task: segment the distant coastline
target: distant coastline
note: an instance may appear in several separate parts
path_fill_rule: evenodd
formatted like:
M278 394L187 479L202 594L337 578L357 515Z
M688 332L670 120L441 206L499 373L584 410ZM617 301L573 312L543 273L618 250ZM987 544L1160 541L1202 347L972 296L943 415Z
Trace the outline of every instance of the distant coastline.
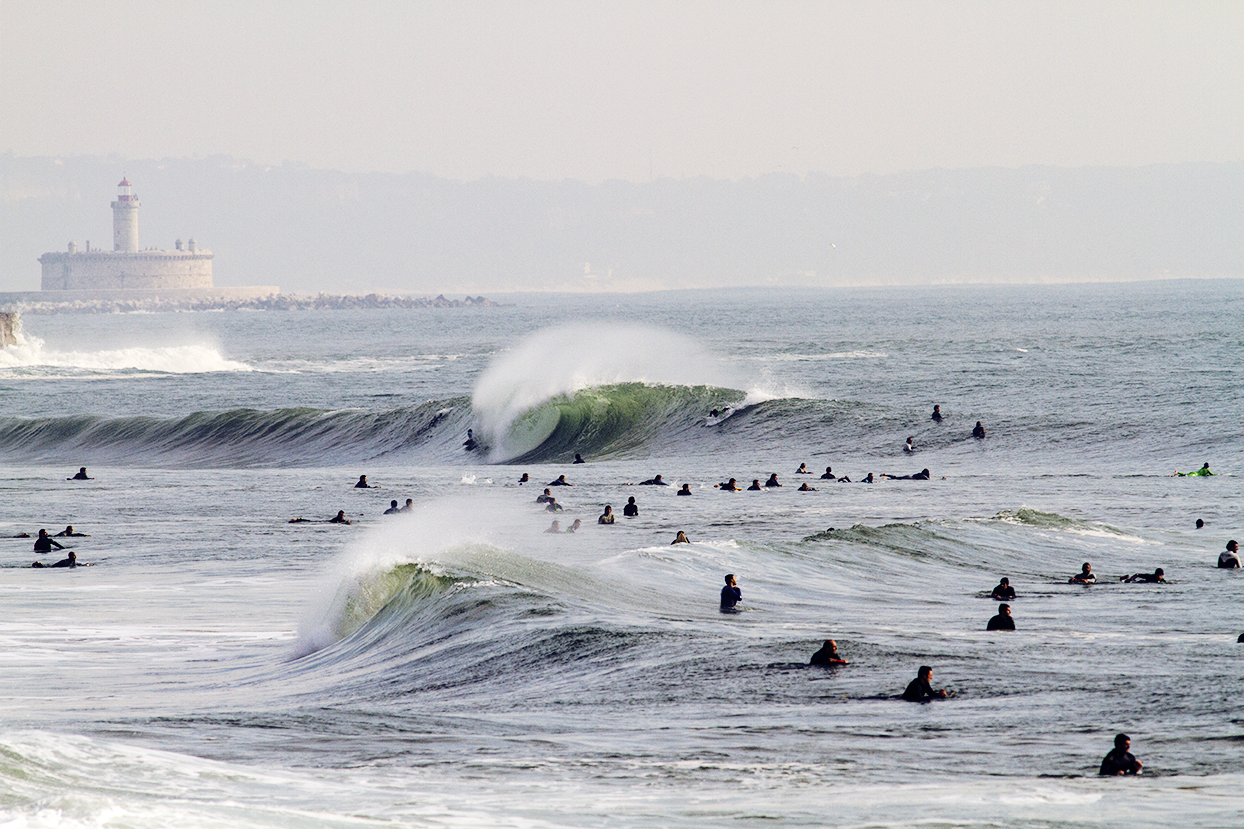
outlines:
M499 307L503 305L481 296L449 299L442 295L427 297L394 296L374 293L365 295L331 295L322 293L314 295L278 294L256 297L196 297L102 298L74 299L58 298L54 300L24 299L2 303L5 310L33 316L149 312L225 311L230 310L267 311L344 310L358 309Z

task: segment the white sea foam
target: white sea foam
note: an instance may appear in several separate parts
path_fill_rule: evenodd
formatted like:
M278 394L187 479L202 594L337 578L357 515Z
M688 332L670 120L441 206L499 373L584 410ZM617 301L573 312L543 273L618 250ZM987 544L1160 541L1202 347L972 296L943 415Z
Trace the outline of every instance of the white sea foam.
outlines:
M0 368L18 369L31 368L47 368L68 369L90 372L107 372L134 370L173 374L186 374L216 372L245 372L253 370L250 365L225 358L218 349L202 344L154 348L137 347L89 352L51 350L46 348L44 341L36 337L19 335L17 344L0 350Z

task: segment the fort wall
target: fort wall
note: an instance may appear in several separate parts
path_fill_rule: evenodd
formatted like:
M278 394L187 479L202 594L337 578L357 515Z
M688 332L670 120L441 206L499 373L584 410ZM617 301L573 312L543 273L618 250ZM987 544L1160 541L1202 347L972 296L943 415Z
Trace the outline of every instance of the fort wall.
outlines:
M205 251L161 251L153 250L134 253L110 252L106 251L45 253L39 260L42 266L41 291L150 290L212 288L212 253Z

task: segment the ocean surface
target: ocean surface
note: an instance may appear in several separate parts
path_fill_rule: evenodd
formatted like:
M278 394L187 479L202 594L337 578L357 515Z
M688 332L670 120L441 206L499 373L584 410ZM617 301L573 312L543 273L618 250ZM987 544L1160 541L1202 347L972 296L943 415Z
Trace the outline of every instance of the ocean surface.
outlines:
M1242 826L1244 818L1244 574L1214 566L1228 539L1244 537L1244 281L1179 281L1134 284L693 292L640 295L507 297L504 308L25 317L21 344L0 351L0 704L0 827L885 827ZM90 536L62 540L91 568L33 569L32 534L71 525ZM1100 780L1095 773L1117 732L1128 732L1143 775ZM1015 633L985 633L999 576L1016 586ZM954 697L923 705L896 700L922 663ZM744 596L739 614L718 612L724 573L735 573ZM828 670L806 664L826 637L851 664ZM713 486L734 476L744 485L775 473L783 488L725 493ZM534 499L559 474L574 485L553 490L564 511L552 517ZM640 517L597 525L604 504L619 510L634 496ZM1169 584L1121 584L1118 576L1164 567ZM910 474L928 467L932 479L857 482L869 473ZM1101 580L1090 588L1066 583L1088 561ZM576 534L546 532L553 519L584 522ZM1216 477L1173 477L1209 463ZM658 473L674 487L636 486ZM852 484L819 479L827 465ZM83 465L94 480L66 480ZM351 525L324 523L342 509ZM410 512L381 514L410 498ZM694 543L670 546L679 529Z

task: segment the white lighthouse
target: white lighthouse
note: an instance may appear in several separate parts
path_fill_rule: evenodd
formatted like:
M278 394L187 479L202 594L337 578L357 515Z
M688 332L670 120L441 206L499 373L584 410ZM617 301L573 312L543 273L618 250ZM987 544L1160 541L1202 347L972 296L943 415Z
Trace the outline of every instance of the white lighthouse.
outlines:
M119 192L116 201L112 202L114 233L114 251L134 253L139 251L138 238L137 211L141 204L134 195L130 184L125 177L118 184Z

